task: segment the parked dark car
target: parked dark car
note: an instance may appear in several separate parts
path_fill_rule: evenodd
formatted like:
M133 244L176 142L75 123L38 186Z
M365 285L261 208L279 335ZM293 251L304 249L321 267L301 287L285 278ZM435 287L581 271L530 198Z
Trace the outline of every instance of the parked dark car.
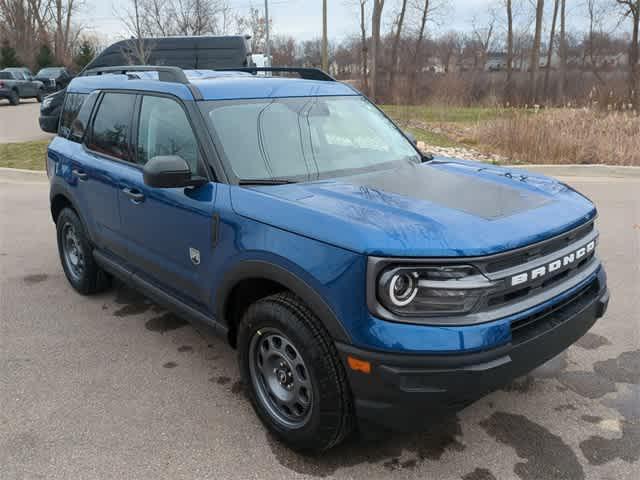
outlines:
M21 98L36 98L40 103L45 95L44 86L42 82L34 80L30 77L28 78L22 70L17 68L13 68L0 71L0 98L8 99L11 105L18 105Z
M251 50L248 36L200 36L196 37L169 37L135 40L130 39L117 42L106 48L77 75L82 76L91 70L101 67L110 66L144 64L174 66L186 69L212 69L246 67L252 65L251 56ZM65 93L64 89L47 96L41 107L39 122L42 130L49 133L56 133Z
M35 78L43 83L46 92L53 92L67 87L73 76L65 67L48 67L40 70L37 74Z

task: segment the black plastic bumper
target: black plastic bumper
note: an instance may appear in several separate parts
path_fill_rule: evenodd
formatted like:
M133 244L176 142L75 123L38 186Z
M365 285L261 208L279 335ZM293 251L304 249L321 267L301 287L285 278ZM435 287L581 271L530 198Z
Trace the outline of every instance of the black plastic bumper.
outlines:
M515 378L523 375L559 354L584 335L605 312L608 306L609 296L603 271L592 285L573 300L535 322L529 330L513 336L512 342L494 349L475 353L434 356L430 355L408 355L381 353L362 350L343 344L336 344L345 364L347 355L371 362L371 374L366 374L346 368L355 402L356 413L361 421L398 430L409 431L424 428L439 416L460 410L489 392L505 385Z

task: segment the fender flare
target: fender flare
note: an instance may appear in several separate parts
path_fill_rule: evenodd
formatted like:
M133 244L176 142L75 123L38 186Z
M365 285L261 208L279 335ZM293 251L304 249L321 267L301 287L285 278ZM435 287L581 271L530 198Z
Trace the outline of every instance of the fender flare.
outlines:
M262 260L243 260L226 273L216 294L216 318L228 327L229 323L225 316L228 301L233 290L242 280L259 279L274 281L282 285L301 299L321 321L333 339L343 343L351 343L350 337L344 326L337 317L329 305L317 291L297 275L281 266L271 262Z
M92 244L94 243L94 241L91 230L83 215L82 210L78 208L78 207L69 188L64 185L59 179L54 179L51 185L49 197L50 199L50 208L52 220L55 224L52 207L54 198L58 196L62 196L69 202L79 218Z

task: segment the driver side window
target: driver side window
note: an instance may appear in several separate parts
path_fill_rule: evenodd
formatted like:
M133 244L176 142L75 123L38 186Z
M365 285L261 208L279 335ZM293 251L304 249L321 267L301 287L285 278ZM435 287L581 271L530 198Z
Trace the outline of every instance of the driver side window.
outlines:
M193 175L204 175L199 160L199 150L197 140L185 112L177 102L169 98L153 96L143 96L137 142L137 163L144 165L155 156L181 156L189 166Z

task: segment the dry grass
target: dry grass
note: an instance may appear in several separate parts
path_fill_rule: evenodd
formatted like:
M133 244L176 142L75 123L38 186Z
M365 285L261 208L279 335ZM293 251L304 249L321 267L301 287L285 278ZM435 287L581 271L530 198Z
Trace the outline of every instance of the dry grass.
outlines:
M564 164L603 164L640 166L640 116L624 112L615 112L605 113L584 109L557 109L538 112L534 114L518 112L502 117L480 122L473 128L472 138L480 148L499 153L517 163Z

